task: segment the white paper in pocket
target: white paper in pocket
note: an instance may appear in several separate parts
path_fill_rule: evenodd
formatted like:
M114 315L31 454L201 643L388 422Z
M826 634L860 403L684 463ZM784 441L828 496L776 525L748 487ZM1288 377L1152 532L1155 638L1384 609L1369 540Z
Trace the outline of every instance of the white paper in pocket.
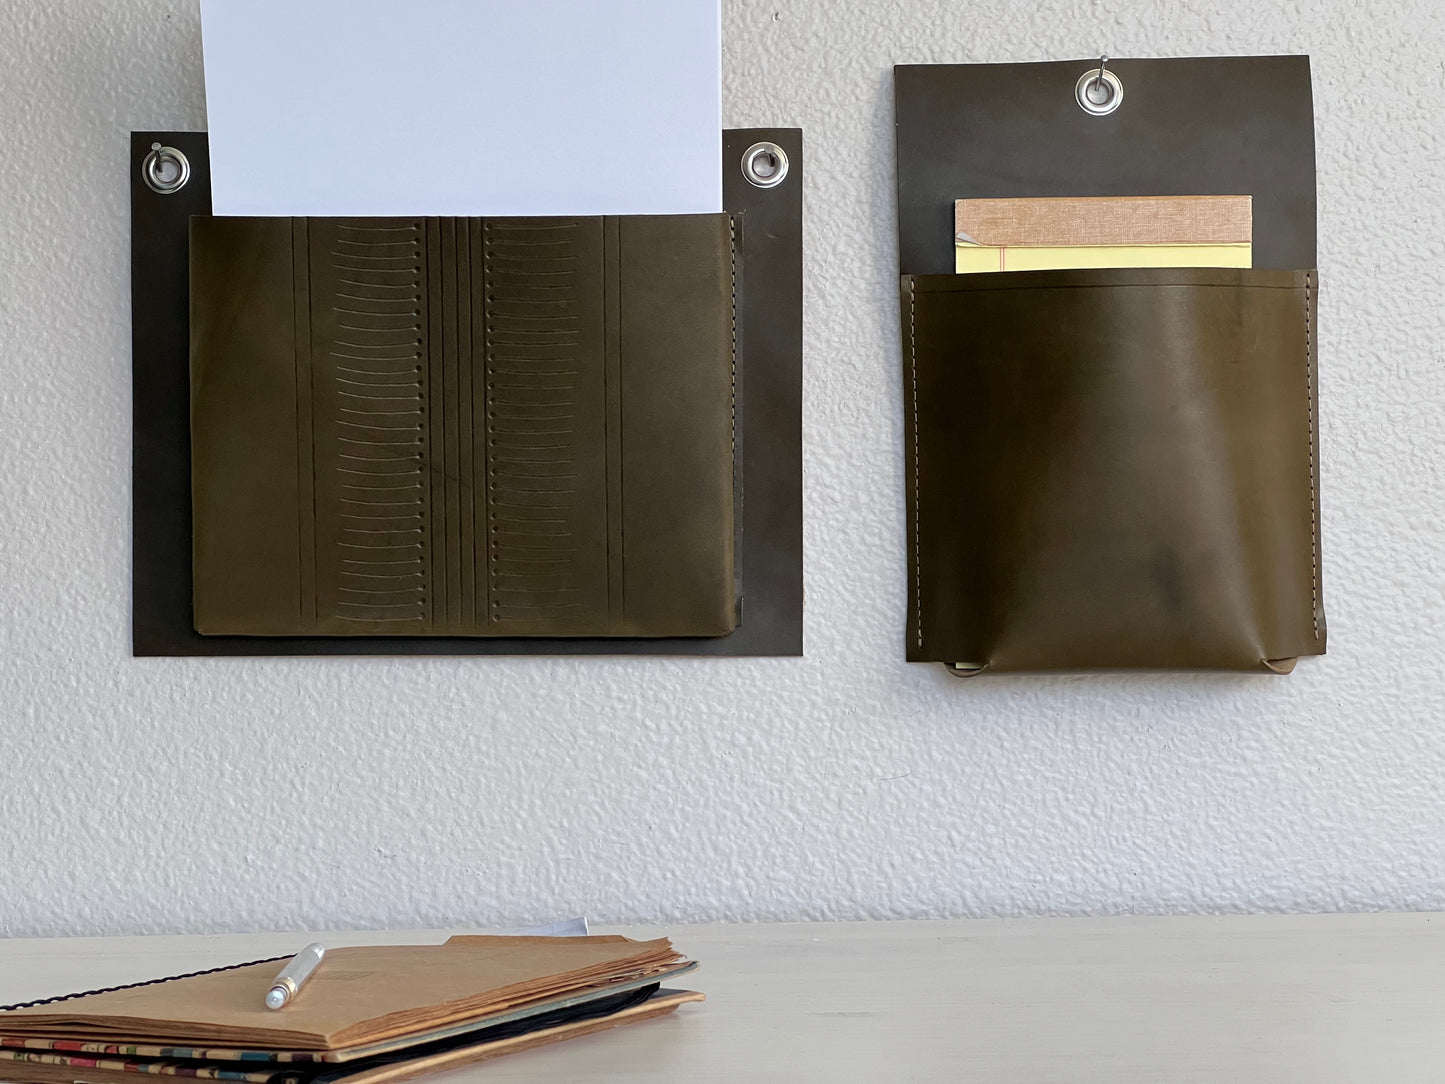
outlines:
M201 0L214 212L219 215L563 215L705 213L721 211L720 0Z

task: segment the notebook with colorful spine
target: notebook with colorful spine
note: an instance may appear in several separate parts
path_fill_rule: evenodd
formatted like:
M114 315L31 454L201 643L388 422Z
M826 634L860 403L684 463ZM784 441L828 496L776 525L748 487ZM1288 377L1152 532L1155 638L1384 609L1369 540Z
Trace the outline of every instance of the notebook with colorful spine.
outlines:
M640 943L618 936L568 938L498 937L455 938L443 945L334 948L292 1003L277 1013L262 1002L280 965L270 960L0 1009L0 1048L33 1053L90 1054L197 1061L328 1063L371 1058L416 1045L458 1039L481 1028L512 1023L542 1013L563 1011L618 994L630 995L694 968L665 938Z
M683 1004L705 1000L701 993L661 988L654 982L632 990L480 1028L458 1036L340 1063L267 1063L263 1060L144 1057L119 1053L72 1053L62 1050L0 1049L0 1080L34 1084L134 1084L138 1075L231 1081L246 1084L377 1084L403 1080L669 1014Z

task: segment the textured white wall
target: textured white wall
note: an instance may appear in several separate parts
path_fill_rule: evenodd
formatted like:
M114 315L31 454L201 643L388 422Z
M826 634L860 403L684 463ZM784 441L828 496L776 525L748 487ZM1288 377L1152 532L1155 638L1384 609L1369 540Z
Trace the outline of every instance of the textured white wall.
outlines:
M1437 630L1442 623L1445 222L1445 25L1435 0L1136 2L726 0L725 121L803 126L807 143L806 473L807 655L803 660L133 660L129 656L129 411L128 130L204 126L198 13L194 0L3 0L0 4L0 517L0 935L520 922L582 912L610 920L1445 907L1445 689ZM1288 677L1115 675L959 681L902 661L905 565L889 71L892 62L1072 59L1102 51L1123 57L1308 51L1314 58L1319 140L1324 577L1333 652Z

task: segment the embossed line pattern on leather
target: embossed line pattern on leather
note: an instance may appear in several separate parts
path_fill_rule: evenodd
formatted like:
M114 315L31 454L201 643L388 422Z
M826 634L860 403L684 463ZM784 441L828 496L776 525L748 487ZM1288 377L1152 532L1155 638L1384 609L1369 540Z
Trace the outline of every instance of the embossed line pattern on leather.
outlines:
M733 627L731 252L727 216L677 216L668 219L290 219L290 258L283 259L275 220L199 220L195 260L206 289L192 299L201 331L193 343L198 630L263 635L723 635ZM296 494L290 517L273 512L265 528L273 535L294 521L294 559L273 557L276 576L253 575L252 590L222 592L210 553L246 564L248 523L225 496L240 487L263 493L268 481L245 467L252 440L273 446L287 423L294 427L294 474L277 493ZM207 390L242 367L279 375L294 365L294 402L254 401L240 379L226 384L226 403L214 403ZM292 292L291 312L277 314L255 285L286 275ZM248 244L261 248L253 281L227 281L224 270ZM659 581L659 598L626 591L629 545L647 559L630 573ZM250 328L281 316L292 335L235 336L236 321ZM687 542L660 555L648 536L671 538L681 524ZM636 414L630 443L623 427L624 406ZM280 481L274 453L264 469Z
M309 224L309 289L297 301L310 309L311 412L298 411L298 447L314 449L315 549L309 556L315 568L317 622L325 631L372 631L380 628L421 629L430 619L436 542L430 481L425 468L432 455L428 395L436 380L428 368L423 303L424 250L421 223L354 221L315 221Z
M601 266L601 220L542 223L524 220L488 220L483 228L485 292L487 478L487 593L492 621L517 626L546 622L571 626L597 623L609 613L606 457L588 452L604 447L607 426L603 339L605 323L602 298L605 275L579 275L579 265Z

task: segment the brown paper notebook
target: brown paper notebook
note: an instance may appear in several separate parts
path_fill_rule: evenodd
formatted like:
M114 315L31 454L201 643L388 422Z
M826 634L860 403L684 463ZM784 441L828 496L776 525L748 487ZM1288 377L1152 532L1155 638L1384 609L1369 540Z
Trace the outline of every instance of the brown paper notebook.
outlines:
M1242 244L1252 240L1252 197L1244 196L1169 196L991 198L960 199L955 202L955 229L976 244L992 246L1110 246Z
M614 936L573 938L511 937L457 938L443 945L336 948L331 951L294 1001L279 1013L267 1009L262 1002L280 966L275 960L132 987L79 995L0 1013L0 1034L129 1044L151 1042L190 1047L217 1044L240 1048L316 1052L313 1058L292 1057L278 1060L344 1060L347 1052L371 1054L376 1044L408 1037L428 1037L442 1029L566 995L613 988L675 973L686 963L666 938L643 942Z
M257 1065L253 1062L203 1062L168 1059L140 1059L124 1056L96 1057L59 1052L49 1053L0 1049L0 1080L34 1084L136 1084L139 1074L269 1084L385 1084L490 1059L621 1026L668 1015L682 1004L705 1001L704 994L683 990L659 989L616 1011L581 1016L561 1023L515 1028L512 1033L491 1037L496 1032L480 1033L475 1041L460 1040L450 1044L437 1044L339 1066Z
M342 219L194 218L191 235L191 429L195 630L203 634L265 636L718 637L736 628L734 474L736 262L730 218L720 214L559 219Z
M1247 196L1146 196L959 199L955 203L955 269L956 273L1083 268L1143 267L1249 267L1252 263L1252 198Z

